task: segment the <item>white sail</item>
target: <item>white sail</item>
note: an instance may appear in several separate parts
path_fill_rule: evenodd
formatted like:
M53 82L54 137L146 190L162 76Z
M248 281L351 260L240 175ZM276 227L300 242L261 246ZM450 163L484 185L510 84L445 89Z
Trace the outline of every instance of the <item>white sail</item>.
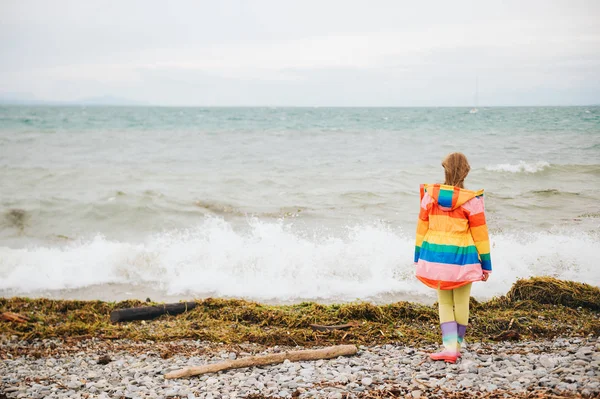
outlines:
M469 113L474 114L478 112L478 77L476 77L476 84L474 98L474 102L475 106L469 112Z

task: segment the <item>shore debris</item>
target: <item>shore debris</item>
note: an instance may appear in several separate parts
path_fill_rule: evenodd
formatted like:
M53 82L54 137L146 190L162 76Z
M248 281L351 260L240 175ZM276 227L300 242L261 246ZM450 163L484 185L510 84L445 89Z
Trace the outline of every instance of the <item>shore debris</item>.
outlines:
M340 356L347 356L354 355L358 352L358 348L354 345L339 345L320 349L289 351L256 356L252 356L199 366L190 367L170 372L165 375L165 379L173 379L192 376L209 373L215 373L226 370L232 369L261 366L282 363L287 360L291 362L330 359L336 358Z

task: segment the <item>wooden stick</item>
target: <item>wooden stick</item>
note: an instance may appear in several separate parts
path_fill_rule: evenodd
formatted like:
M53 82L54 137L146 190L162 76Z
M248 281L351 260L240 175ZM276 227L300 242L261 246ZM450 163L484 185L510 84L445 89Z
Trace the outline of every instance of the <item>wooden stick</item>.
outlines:
M192 309L196 306L196 302L184 302L182 303L166 304L158 306L132 308L120 309L112 311L110 315L110 319L113 323L125 321L140 320L147 320L155 318L164 314L170 314L174 315L182 313Z
M352 322L348 323L339 325L331 325L331 326L315 324L310 324L310 327L314 330L320 331L324 331L341 330L353 327L356 327L360 324L357 322Z
M0 315L0 319L7 321L15 322L20 323L25 323L29 321L30 321L29 317L21 315L16 313L10 312L5 312L1 314Z
M514 318L512 318L509 323L507 330L510 330L511 329L514 322Z
M189 367L171 372L165 375L165 379L172 379L186 377L208 373L214 373L225 370L282 363L286 360L295 361L305 361L335 358L339 356L347 356L356 354L358 350L355 345L339 345L320 349L293 351L248 357L244 358L199 366Z

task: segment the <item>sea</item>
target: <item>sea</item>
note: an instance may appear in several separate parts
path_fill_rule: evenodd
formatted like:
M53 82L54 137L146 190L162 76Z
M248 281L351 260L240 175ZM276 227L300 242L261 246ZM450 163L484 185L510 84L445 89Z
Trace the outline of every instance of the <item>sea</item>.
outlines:
M543 275L600 286L600 107L484 107L471 114L468 108L234 108L1 106L0 111L0 297L20 296L114 301L128 299L163 301L211 297L238 298L274 303L369 301L382 304L403 300L433 303L436 293L415 279L413 260L416 223L419 207L419 184L443 182L442 158L450 152L463 151L472 166L465 188L485 190L486 213L490 234L493 272L488 282L474 283L473 296L481 300L505 294L518 279Z

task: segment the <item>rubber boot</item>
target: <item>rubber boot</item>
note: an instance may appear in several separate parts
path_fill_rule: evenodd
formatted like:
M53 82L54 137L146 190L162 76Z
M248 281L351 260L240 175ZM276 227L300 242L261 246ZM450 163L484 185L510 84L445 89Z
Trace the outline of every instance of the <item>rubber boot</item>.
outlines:
M433 353L429 355L431 359L436 360L443 360L450 363L455 363L458 357L458 324L454 321L450 321L441 324L442 336L444 349L440 352Z

